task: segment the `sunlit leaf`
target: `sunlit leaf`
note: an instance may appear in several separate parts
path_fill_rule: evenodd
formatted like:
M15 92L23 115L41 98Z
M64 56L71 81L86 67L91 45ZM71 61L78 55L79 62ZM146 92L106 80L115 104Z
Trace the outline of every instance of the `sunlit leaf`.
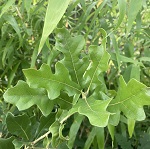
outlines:
M80 88L77 84L70 80L68 71L64 66L64 65L59 62L56 65L56 67L55 74L52 73L51 69L48 65L44 64L43 64L39 70L31 69L27 69L23 71L27 79L27 82L33 87L40 88L44 88L48 91L48 95L50 99L54 99L58 97L60 95L60 91L62 90L66 91L66 93L70 96L72 96L81 92L80 89Z
M88 66L89 61L81 56L81 50L83 50L84 49L85 41L83 37L84 36L78 35L80 36L71 37L68 31L64 29L60 29L58 30L57 31L57 35L56 37L57 41L55 46L57 50L58 50L64 54L64 58L61 61L68 70L72 78L72 80L79 84L81 83L81 79L83 76L83 74Z
M65 12L67 8L70 1L71 0L49 0L48 3L46 14L45 18L43 31L42 36L39 47L38 53L40 53L41 50L47 38L51 33L57 25L60 20Z
M98 76L99 78L100 73L101 73L107 70L108 68L108 63L110 56L108 53L108 52L105 51L102 46L98 47L100 46L90 46L89 50L90 58L90 64L87 70L84 75L84 82L85 80L84 85L85 83L88 88L89 89L94 89L97 84L99 81Z
M145 115L143 107L145 105L150 105L150 89L148 88L143 84L134 79L132 79L126 84L122 76L120 79L120 84L117 95L110 103L108 109L111 113L115 113L115 114L110 116L110 120L109 122L114 125L116 125L119 123L120 117L120 112L124 112L123 113L127 118L139 121L141 121L145 119Z
M110 115L110 113L106 111L106 109L111 100L110 99L108 100L103 101L101 100L97 100L91 96L91 97L88 98L87 101L84 99L80 99L76 105L71 109L74 113L77 112L80 114L87 116L89 120L92 125L100 127L104 127L108 124L108 120Z
M17 106L19 110L24 110L29 108L34 105L37 105L41 111L45 116L49 114L50 114L51 111L53 107L53 101L51 101L48 97L45 89L37 88L30 88L27 83L26 83L23 81L19 81L15 87L10 88L5 92L4 97L5 101L15 105Z

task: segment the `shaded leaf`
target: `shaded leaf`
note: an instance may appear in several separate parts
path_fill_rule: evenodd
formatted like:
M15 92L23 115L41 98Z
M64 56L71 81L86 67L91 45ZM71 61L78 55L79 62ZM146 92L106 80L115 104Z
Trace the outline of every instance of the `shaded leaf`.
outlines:
M33 105L37 105L43 114L43 115L47 116L46 115L50 114L50 113L53 108L53 101L52 101L49 99L48 99L46 90L45 89L37 88L30 88L27 83L26 83L23 81L19 81L15 87L10 88L6 91L4 95L4 99L5 101L10 103L16 105L19 110L24 110L29 108Z
M74 121L70 128L69 135L68 147L71 149L73 148L74 142L75 140L79 129L84 117L82 115L78 115L74 117Z
M43 64L39 70L32 69L28 69L24 70L23 71L27 79L27 82L32 86L38 88L44 88L48 91L48 95L50 99L54 99L58 97L60 95L60 91L62 90L66 91L69 96L72 96L81 92L80 89L80 87L75 83L71 81L69 75L68 71L64 66L64 65L59 62L56 64L55 73L56 74L53 74L49 66L45 64Z
M48 117L42 116L40 119L40 124L37 131L37 136L41 135L43 133L48 131L50 126L51 126L52 122L53 124L55 120L55 113L51 113L51 114L47 116Z
M8 113L7 118L6 116L6 121L7 127L9 132L22 138L26 140L29 140L30 139L30 135L31 125L30 119L26 114L17 116L12 115L14 114Z
M1 138L0 139L0 149L15 149L15 148L12 142L13 141L13 137L7 139Z

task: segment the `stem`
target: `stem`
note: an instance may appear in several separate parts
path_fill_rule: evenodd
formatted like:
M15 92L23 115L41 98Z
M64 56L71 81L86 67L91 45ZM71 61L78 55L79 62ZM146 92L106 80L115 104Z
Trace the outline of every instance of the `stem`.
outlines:
M37 139L32 142L31 144L34 145L35 144L44 138L48 136L51 132L49 131L47 132L43 135Z

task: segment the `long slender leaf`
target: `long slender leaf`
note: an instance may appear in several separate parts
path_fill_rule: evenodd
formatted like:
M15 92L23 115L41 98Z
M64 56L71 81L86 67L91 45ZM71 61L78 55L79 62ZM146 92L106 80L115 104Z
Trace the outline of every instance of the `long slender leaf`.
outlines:
M71 0L49 0L47 9L46 13L44 26L42 36L39 47L38 51L38 55L40 53L45 42L47 38L51 33L57 25L60 20L65 12L67 8L70 1Z

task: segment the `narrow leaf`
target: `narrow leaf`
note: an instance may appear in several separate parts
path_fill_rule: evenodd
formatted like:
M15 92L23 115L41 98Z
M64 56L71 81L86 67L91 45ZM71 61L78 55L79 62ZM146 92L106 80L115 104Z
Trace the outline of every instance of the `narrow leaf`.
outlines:
M96 127L93 127L92 131L90 132L84 146L84 149L89 149L93 141L96 134L96 130L97 132Z
M130 138L131 138L133 133L135 124L135 120L131 119L128 119L128 130Z
M73 123L70 128L69 135L68 147L71 149L73 148L74 142L76 138L77 133L80 127L82 121L84 117L81 115L77 115L79 116L76 116Z
M116 29L119 27L123 20L126 13L126 0L118 0L119 10L119 17L116 27Z
M71 0L49 0L48 3L47 9L46 12L45 20L42 36L39 47L38 54L40 53L45 42L47 38L51 33L57 25L65 12L67 8L70 1Z
M128 18L127 35L129 33L132 27L133 23L134 19L135 20L138 13L142 7L143 0L130 0L129 3Z
M12 6L15 1L16 0L8 0L2 8L0 16L0 19L2 15L7 11L8 11L9 7Z

